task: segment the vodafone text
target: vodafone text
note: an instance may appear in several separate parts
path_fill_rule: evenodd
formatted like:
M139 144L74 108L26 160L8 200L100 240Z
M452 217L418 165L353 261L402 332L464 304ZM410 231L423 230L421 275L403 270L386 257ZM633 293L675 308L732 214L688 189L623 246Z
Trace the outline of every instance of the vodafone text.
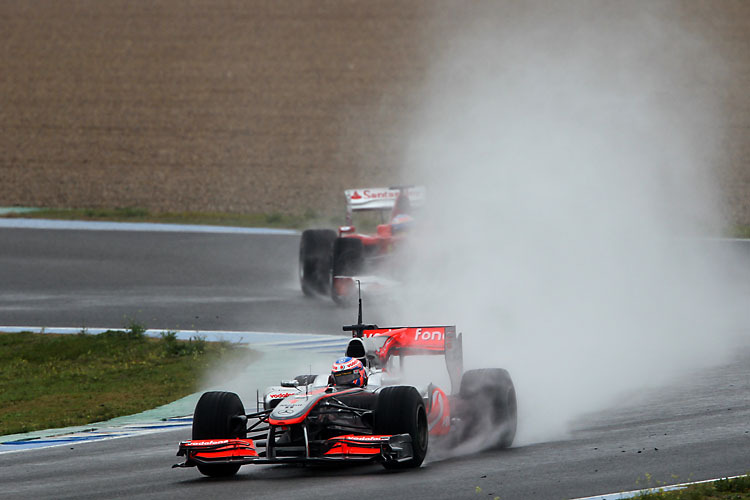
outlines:
M417 328L415 331L415 335L414 340L433 341L440 341L444 340L444 330L438 330L432 331L424 330L421 328Z

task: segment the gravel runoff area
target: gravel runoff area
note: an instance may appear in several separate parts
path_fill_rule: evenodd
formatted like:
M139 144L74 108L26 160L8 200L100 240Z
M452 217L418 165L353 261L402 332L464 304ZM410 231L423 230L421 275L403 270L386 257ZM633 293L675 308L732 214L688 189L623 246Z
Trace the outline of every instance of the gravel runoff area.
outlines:
M294 2L223 0L164 0L141 2L126 0L3 0L0 10L0 206L92 207L136 206L155 211L289 212L340 212L344 187L420 181L409 178L400 168L410 141L402 129L420 102L420 92L434 55L464 13L480 2L419 0L413 1L298 0ZM692 84L723 100L729 127L724 154L717 161L733 221L750 226L750 45L750 1L666 0L661 2L681 25L705 38L726 61L732 77L729 85L712 83L711 74ZM613 6L619 2L571 1L585 12L590 4ZM510 14L524 3L496 3ZM512 24L513 15L498 16Z

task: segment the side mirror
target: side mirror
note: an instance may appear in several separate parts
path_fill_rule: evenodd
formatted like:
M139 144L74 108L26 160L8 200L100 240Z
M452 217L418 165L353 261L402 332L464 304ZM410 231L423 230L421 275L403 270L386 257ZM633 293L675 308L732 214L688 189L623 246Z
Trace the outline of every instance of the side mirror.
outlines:
M293 379L291 380L282 380L279 384L283 387L297 387L299 384L297 380Z

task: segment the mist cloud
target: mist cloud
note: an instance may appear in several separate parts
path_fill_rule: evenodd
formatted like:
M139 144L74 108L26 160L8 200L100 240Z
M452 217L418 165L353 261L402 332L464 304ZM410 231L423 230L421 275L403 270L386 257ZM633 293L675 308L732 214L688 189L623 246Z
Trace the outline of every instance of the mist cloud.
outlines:
M490 4L471 3L440 14L455 28L434 41L434 58L427 82L416 97L423 104L406 132L410 145L404 176L427 185L431 204L413 249L419 256L401 318L410 323L456 323L465 334L466 367L498 366L510 369L519 397L519 442L563 437L570 423L582 413L617 404L630 392L659 384L684 371L723 360L734 340L736 318L727 312L735 292L724 271L733 264L730 252L705 238L719 234L723 221L713 173L724 126L720 107L709 90L728 75L705 41L679 24L673 4L621 2L494 2Z

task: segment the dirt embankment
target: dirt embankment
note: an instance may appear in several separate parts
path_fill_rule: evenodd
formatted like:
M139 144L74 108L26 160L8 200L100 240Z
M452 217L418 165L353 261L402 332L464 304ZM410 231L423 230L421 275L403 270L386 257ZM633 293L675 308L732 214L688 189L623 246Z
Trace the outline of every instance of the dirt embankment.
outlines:
M420 88L429 68L432 44L452 21L452 13L471 5L463 2L381 0L377 2L306 0L295 2L216 0L133 2L125 0L7 0L0 8L0 205L92 207L141 206L155 211L302 212L309 208L325 213L341 206L341 190L357 185L415 182L399 168L409 140L399 131L418 105ZM684 25L704 36L729 63L733 82L711 89L725 102L729 126L725 152L719 167L733 220L750 225L750 24L750 3L740 0L718 2L685 0L676 4Z

